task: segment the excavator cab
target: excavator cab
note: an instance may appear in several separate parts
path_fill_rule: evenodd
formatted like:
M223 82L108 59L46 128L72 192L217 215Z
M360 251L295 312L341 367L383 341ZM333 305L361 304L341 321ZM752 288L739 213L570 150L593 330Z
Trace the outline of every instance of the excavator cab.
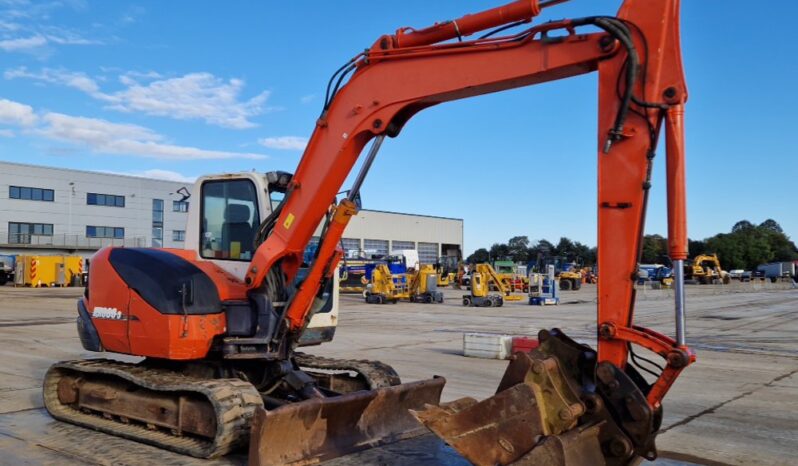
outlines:
M275 171L264 173L248 172L225 174L206 175L196 181L190 197L188 223L186 231L186 248L195 252L201 259L213 263L242 281L257 246L256 236L261 223L273 214L284 199L292 178L291 173ZM322 293L322 299L300 340L300 346L315 345L331 341L335 332L338 312L338 273ZM300 283L307 274L307 267L302 267L297 274L295 285Z

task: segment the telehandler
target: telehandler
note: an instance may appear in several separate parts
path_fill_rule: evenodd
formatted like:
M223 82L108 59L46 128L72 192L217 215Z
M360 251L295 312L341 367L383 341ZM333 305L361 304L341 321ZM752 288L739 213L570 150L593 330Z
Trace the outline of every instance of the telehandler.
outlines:
M696 359L685 340L684 261L687 256L685 181L684 110L687 94L679 47L679 0L624 0L616 16L591 16L532 24L534 16L567 0L517 0L501 6L420 29L403 28L382 37L342 66L331 78L321 114L295 173L277 181L286 195L270 214L264 209L261 188L250 179L200 179L195 186L188 227L189 249L105 248L91 262L87 292L78 302L78 330L84 349L144 357L138 364L98 359L59 362L48 369L43 386L45 407L54 418L190 455L215 458L249 442L249 462L256 465L317 462L419 433L419 421L474 464L632 464L657 458L655 440L662 418L662 401L682 371ZM396 372L384 363L311 357L297 351L314 318L331 306L340 239L351 217L357 213L360 188L385 137L396 137L412 116L431 105L585 74L598 72L598 251L597 350L575 342L558 330L541 331L538 350L516 354L493 396L481 402L468 398L440 405L442 377L401 384ZM662 131L666 145L669 254L674 263L675 339L634 324L634 282L656 147ZM665 360L649 381L637 370L633 351L641 346ZM363 149L373 140L346 198L335 199ZM309 264L302 257L320 222L324 225L319 245Z

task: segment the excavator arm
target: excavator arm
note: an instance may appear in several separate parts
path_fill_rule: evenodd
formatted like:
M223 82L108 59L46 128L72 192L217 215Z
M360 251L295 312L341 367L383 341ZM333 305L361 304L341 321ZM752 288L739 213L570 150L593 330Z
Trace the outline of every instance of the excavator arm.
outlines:
M684 299L677 272L676 340L633 324L634 278L638 261L656 143L664 124L667 148L669 251L678 272L687 254L683 117L687 91L681 63L678 0L625 0L616 17L595 17L561 20L533 26L518 34L463 41L463 36L486 29L528 22L543 9L561 1L518 0L510 4L420 30L404 28L378 39L372 47L350 60L337 74L335 87L328 93L325 106L292 181L283 207L266 240L258 247L245 279L252 293L262 291L268 272L278 270L290 283L302 262L302 253L368 141L376 139L350 194L333 209L318 255L305 281L290 295L284 313L288 333L299 334L309 320L312 301L334 265L338 243L351 216L357 212L354 198L384 136L396 137L411 116L428 107L450 101L599 71L598 158L598 265L603 277L598 286L599 359L623 367L627 361L630 343L644 347L665 357L668 364L649 395L649 403L656 408L680 371L695 358L684 343ZM587 25L601 32L579 33ZM345 85L340 85L350 72L352 76ZM462 41L440 43L456 37Z
M331 79L323 109L280 209L261 228L259 244L245 278L250 295L269 295L282 319L276 333L295 343L309 321L314 302L341 255L338 245L350 218L357 212L356 196L385 136L396 137L410 118L423 109L449 101L598 72L598 266L602 274L598 289L596 378L613 390L625 390L622 381L631 378L645 396L639 401L627 396L620 423L629 435L640 408L647 413L659 412L662 400L681 371L696 359L685 343L683 260L687 257L685 194L684 107L687 97L679 40L679 0L625 0L615 17L601 16L561 20L528 27L513 35L497 36L500 31L529 23L541 10L566 0L518 0L503 6L422 29L401 28L394 34L380 37L370 48L351 59ZM639 260L653 161L663 126L666 144L669 252L675 267L675 339L634 324L634 281ZM631 374L626 363L637 345L664 357L665 364L652 385ZM325 232L307 276L295 288L285 285L295 282L305 248L318 225L325 222ZM336 204L336 197L368 142L374 141L346 198ZM648 424L634 448L639 454L650 458L655 450L647 441L657 429ZM476 39L466 39L478 31L489 31Z

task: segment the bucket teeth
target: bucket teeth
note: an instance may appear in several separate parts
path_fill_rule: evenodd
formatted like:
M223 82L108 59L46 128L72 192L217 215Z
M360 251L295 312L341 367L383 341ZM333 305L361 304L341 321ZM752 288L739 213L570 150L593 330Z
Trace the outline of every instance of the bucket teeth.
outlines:
M542 424L532 388L525 384L519 384L479 403L471 398L463 398L453 402L414 413L417 419L476 466L490 466L498 464L508 464L518 459L534 447L542 430Z

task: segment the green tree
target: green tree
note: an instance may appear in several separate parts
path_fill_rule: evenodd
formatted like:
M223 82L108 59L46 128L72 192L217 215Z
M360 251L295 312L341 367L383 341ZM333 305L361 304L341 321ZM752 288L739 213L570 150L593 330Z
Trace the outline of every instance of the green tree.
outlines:
M566 257L568 260L572 260L574 255L574 243L570 239L565 237L561 237L555 249L555 255Z
M707 240L706 245L709 250L717 254L722 266L725 270L738 269L745 269L748 261L744 243L739 240L739 233L732 233L728 234L719 234Z
M741 220L736 223L732 228L732 233L736 233L748 231L753 230L755 227L750 221L746 220Z
M702 240L692 240L688 239L688 253L689 257L694 257L700 254L703 254L707 252L706 242Z
M510 250L507 244L501 243L494 243L491 247L489 251L490 256L490 260L501 260L507 257L510 257Z
M528 252L529 244L529 240L527 236L516 236L509 239L507 246L508 246L509 254L514 262L526 262L529 258Z
M774 219L768 219L760 224L758 228L774 232L783 234L783 230L780 226Z
M480 263L484 263L489 261L489 254L488 250L484 248L478 249L472 254L467 257L466 262L471 264Z
M643 239L643 243L640 262L647 264L659 263L664 262L663 258L667 258L668 254L667 239L662 236L657 234L645 235Z
M595 262L595 258L594 254L593 249L588 246L577 241L573 243L572 253L575 259L579 257L584 265L593 265Z

